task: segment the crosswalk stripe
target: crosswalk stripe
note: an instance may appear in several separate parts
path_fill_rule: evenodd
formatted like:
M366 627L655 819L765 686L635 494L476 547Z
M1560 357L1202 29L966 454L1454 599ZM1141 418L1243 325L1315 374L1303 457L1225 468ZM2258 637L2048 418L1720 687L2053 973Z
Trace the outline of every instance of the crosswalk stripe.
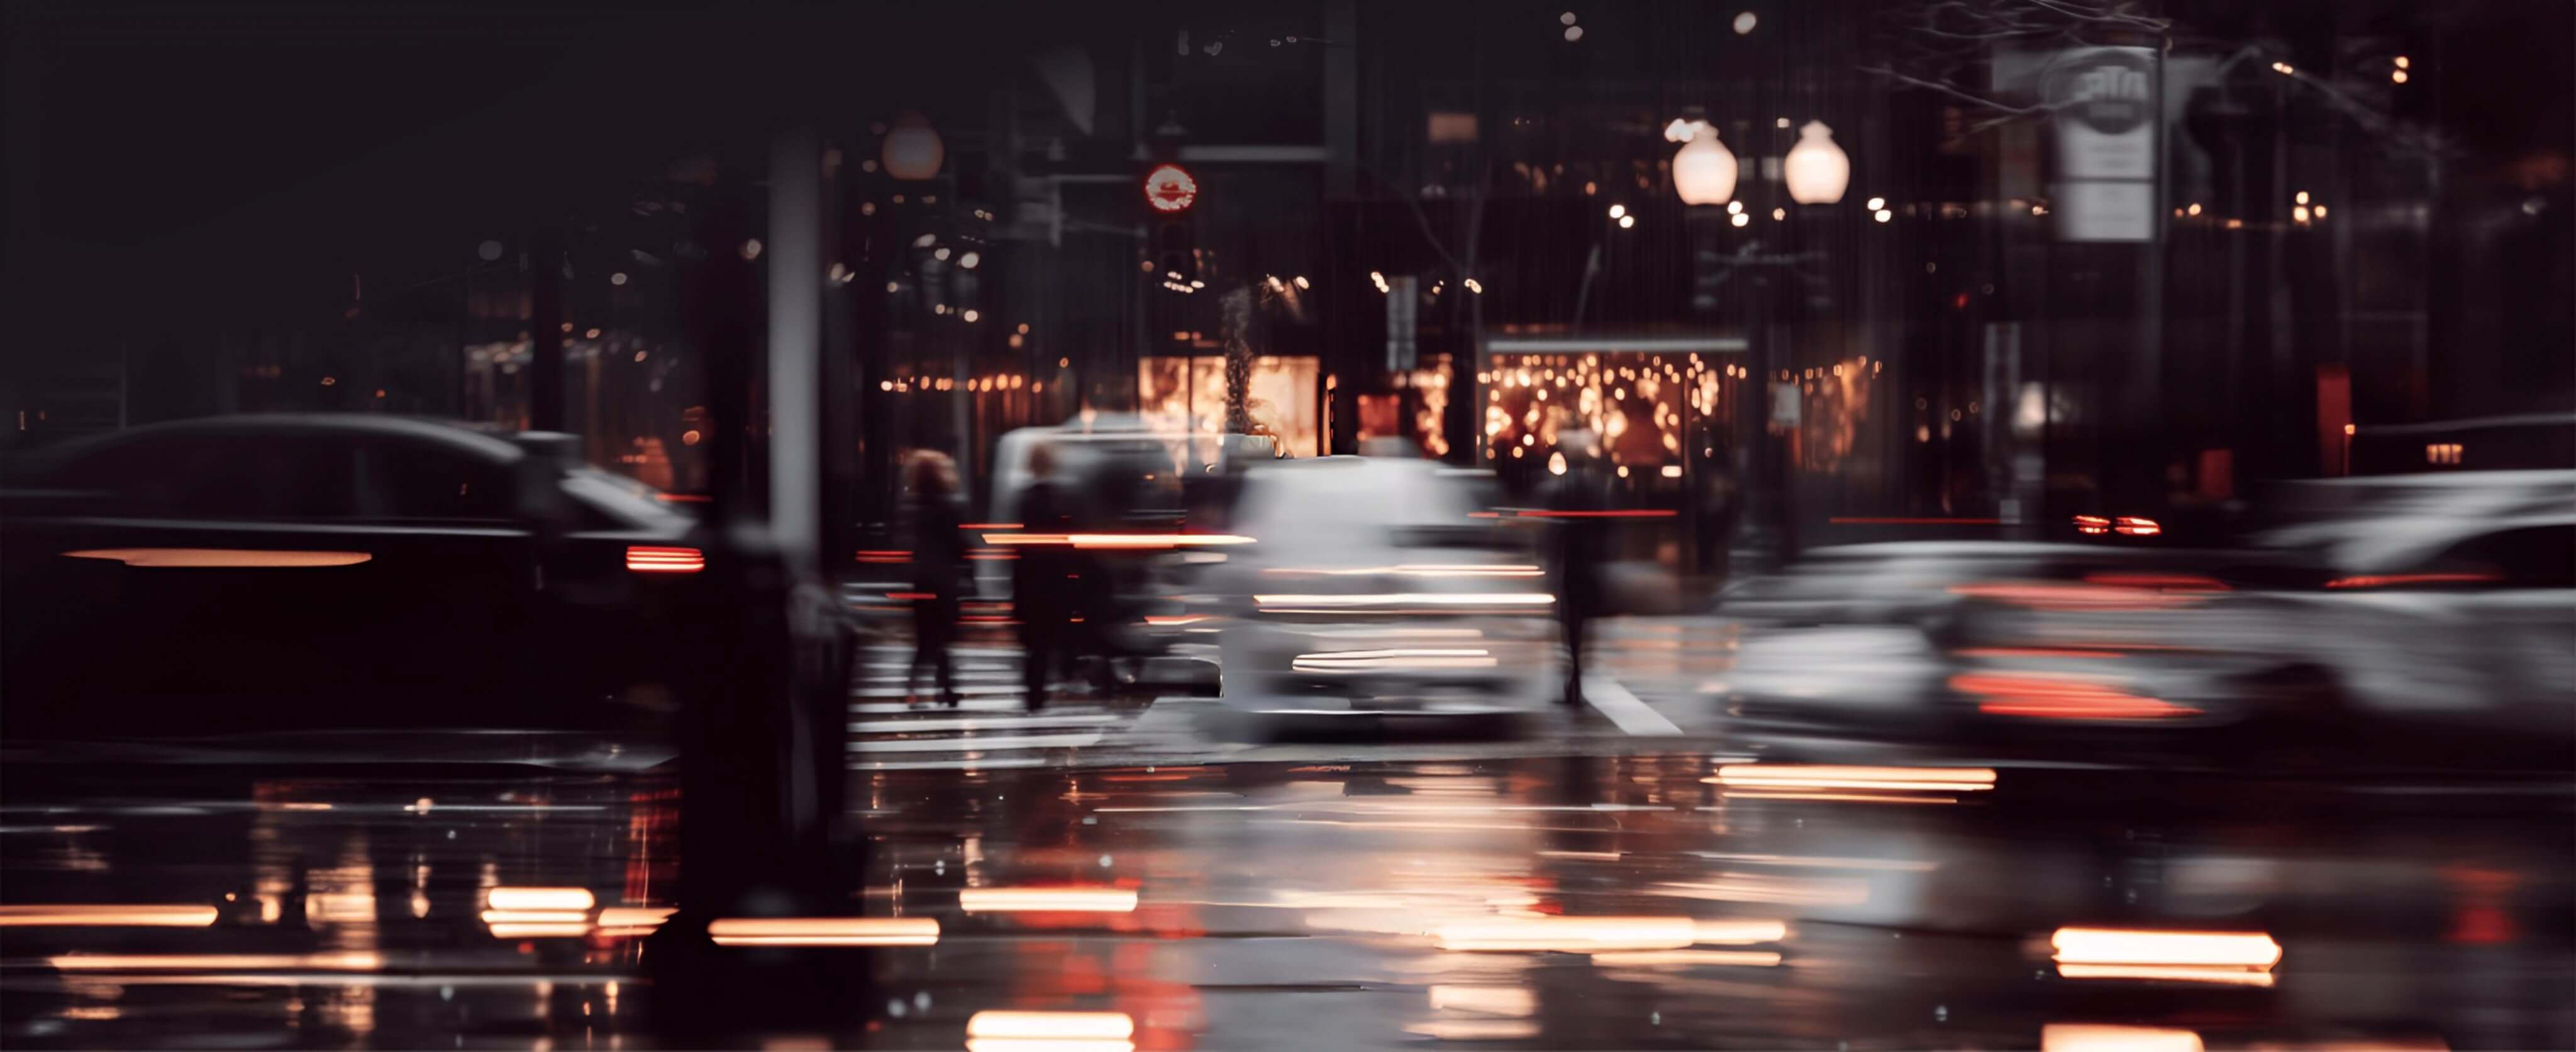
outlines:
M855 715L880 715L931 711L935 707L946 712L975 711L1014 711L1024 707L1018 698L965 698L958 707L950 708L930 701L912 702L880 702L852 703L846 708L849 713Z
M922 683L917 691L900 685L866 687L852 692L854 696L879 697L917 695L927 698L936 696L938 692L934 684ZM955 687L956 692L962 696L983 695L1016 695L1024 692L1024 687L1018 684L960 684Z
M1016 757L970 760L930 761L852 761L847 764L847 769L867 771L904 770L944 770L951 769L968 771L999 768L1027 768L1045 766L1048 761L1042 758L1021 758Z
M1100 731L1064 734L1009 735L975 738L910 739L853 741L848 743L848 751L860 753L887 752L969 752L1080 747L1095 744L1104 736Z
M1104 714L1071 714L1015 717L950 719L914 719L857 721L847 724L850 733L929 733L933 732L1020 729L1103 725L1118 723L1119 715Z
M1674 736L1682 733L1677 725L1639 699L1616 680L1606 676L1587 676L1583 678L1584 700L1591 706L1600 711L1624 732L1639 736Z

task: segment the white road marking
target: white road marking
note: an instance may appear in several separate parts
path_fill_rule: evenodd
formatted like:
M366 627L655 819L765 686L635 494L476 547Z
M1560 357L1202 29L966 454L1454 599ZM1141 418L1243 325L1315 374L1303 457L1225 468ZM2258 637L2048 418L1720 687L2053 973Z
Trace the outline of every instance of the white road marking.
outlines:
M1089 726L1115 723L1121 718L1113 714L1063 714L1041 716L951 719L923 719L860 721L847 724L850 733L927 733L941 731L959 731L1025 729L1047 727Z
M1097 743L1103 735L1097 731L1067 734L860 741L848 742L849 752L975 752L1005 750L1083 747Z
M1583 692L1587 704L1600 711L1624 732L1636 736L1676 736L1682 733L1679 727L1639 699L1614 679L1606 676L1586 676L1583 680Z
M970 711L1014 711L1025 707L1020 699L1006 698L970 698L962 700L957 708L949 709L934 702L925 701L920 703L886 702L853 703L848 706L848 712L853 715L881 715L918 712L925 713L935 710L955 712Z
M1005 768L1025 768L1045 766L1048 761L1040 758L1002 758L1002 759L898 762L872 761L852 761L846 767L851 770L971 770Z
M936 686L926 682L919 684L920 690L910 690L897 686L872 686L853 691L853 696L876 697L897 697L915 693L925 698L937 696ZM1022 684L960 684L955 689L961 695L1020 694L1026 689Z

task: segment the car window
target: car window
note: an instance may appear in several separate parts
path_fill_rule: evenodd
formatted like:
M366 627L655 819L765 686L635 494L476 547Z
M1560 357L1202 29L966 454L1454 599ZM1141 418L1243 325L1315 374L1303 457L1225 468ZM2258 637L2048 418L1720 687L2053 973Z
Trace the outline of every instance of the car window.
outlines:
M67 472L67 480L78 486L113 492L120 512L150 516L211 519L298 520L345 518L355 513L355 450L345 444L264 437L172 438L124 444L83 459Z
M509 471L504 465L460 455L429 445L380 441L361 444L357 512L365 518L426 521L493 521L511 518L513 505Z

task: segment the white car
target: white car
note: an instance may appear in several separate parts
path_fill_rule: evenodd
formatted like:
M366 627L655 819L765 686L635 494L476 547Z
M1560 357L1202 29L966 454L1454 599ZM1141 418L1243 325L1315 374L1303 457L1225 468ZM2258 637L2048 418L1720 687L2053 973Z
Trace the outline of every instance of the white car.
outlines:
M1227 706L1281 732L1304 726L1367 731L1422 717L1499 718L1506 723L1545 704L1561 685L1554 601L1530 531L1501 519L1478 517L1481 472L1461 471L1423 460L1334 457L1257 467L1249 472L1233 518L1234 529L1254 542L1232 549L1202 579L1202 590L1218 617L1222 695Z

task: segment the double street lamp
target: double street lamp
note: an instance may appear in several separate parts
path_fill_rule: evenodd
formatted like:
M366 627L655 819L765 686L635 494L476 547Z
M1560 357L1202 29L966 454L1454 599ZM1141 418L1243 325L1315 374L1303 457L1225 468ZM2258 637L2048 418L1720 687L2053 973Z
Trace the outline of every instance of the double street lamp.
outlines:
M1678 196L1687 205L1724 205L1732 199L1740 168L1734 154L1720 141L1716 129L1705 121L1676 120L1666 127L1666 138L1685 143L1672 159L1672 176ZM1791 200L1801 204L1831 204L1840 201L1849 183L1849 157L1833 139L1831 129L1820 121L1810 121L1802 127L1800 139L1785 155L1781 173Z

